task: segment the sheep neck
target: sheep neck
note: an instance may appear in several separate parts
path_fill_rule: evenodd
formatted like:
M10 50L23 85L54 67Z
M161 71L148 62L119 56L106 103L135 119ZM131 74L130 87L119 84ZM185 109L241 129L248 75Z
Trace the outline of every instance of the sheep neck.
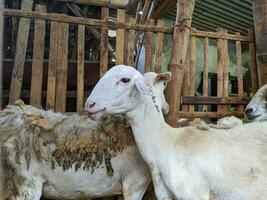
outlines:
M172 128L167 124L165 123L164 118L162 112L158 110L151 98L152 97L144 96L143 97L136 108L126 113L132 128L134 137L137 145L142 156L148 163L155 162L156 157L155 153L158 155L164 152L168 151L168 146L165 142L166 135L167 129Z

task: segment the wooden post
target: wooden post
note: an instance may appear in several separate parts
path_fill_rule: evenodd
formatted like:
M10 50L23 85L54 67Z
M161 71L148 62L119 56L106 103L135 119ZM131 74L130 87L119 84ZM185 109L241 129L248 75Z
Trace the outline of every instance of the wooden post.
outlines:
M59 23L57 22L51 22L50 31L50 39L49 58L48 72L47 91L47 95L46 108L47 110L52 109L54 110L55 108L55 102L56 82L57 65L58 49L58 41L59 33L58 35L59 27Z
M218 39L217 42L217 95L218 97L222 97L223 95L223 74L224 60L223 51L224 51L223 47L223 43L222 39ZM220 105L218 105L218 112L221 112L222 110L222 106ZM218 33L222 34L222 29L218 29Z
M243 96L243 79L242 62L242 54L241 43L240 41L236 41L236 58L237 74L238 91L238 96L241 97ZM239 111L242 112L244 108L244 106L240 105L239 107ZM240 33L236 33L237 36L240 36Z
M3 47L3 38L4 22L4 16L1 10L2 9L4 8L4 3L2 0L0 3L0 74L2 74L2 63ZM2 102L3 98L2 93L2 76L0 76L0 109L2 109ZM1 185L0 188L0 194L3 194L3 189Z
M203 96L208 96L208 82L209 76L208 78L209 68L208 63L209 47L209 38L206 37L204 40L204 55L203 72ZM207 105L203 105L202 110L203 112L207 112Z
M250 60L249 65L251 78L252 88L253 93L255 93L257 90L259 85L261 86L264 82L264 76L266 76L267 71L264 71L264 67L263 69L258 68L258 71L256 65L256 55L255 38L254 29L249 29L248 35L251 40L251 42L249 42L249 50Z
M79 25L78 28L78 33L77 48L78 52L77 50L77 101L76 108L77 112L81 112L83 111L84 99L84 60L85 42L85 26L83 25Z
M20 98L22 84L24 68L25 59L27 47L29 33L30 23L30 19L24 18L20 18L18 30L18 34L16 47L14 63L14 68L13 68L11 84L10 91L9 104L13 104L16 100ZM33 4L33 0L22 0L21 5L21 10L26 11L31 11L32 9Z
M183 86L182 90L183 88L183 96L189 96L190 88L190 46L189 44L187 51L186 59L185 64L184 81ZM183 104L182 107L182 111L184 112L188 112L189 110L189 106Z
M228 87L229 77L228 60L228 40L224 39L222 41L223 49L222 54L223 52L223 61L222 59L223 63L223 96L227 97L229 92L228 93L229 85ZM223 107L223 111L226 112L228 111L228 107L229 107L228 105L224 105ZM227 31L223 29L223 33L224 35L227 34Z
M58 57L57 63L58 67L57 66L56 87L56 97L55 110L58 112L65 112L66 110L66 101L67 83L67 79L68 59L68 49L69 29L69 24L65 23L59 23L59 30L58 35L59 33L58 42L58 53L57 57Z
M117 29L116 40L116 65L120 64L124 64L124 50L125 34L125 30L123 29ZM119 9L117 9L117 21L120 22L125 22L125 10Z
M169 66L169 71L172 72L173 77L171 81L169 82L166 97L167 95L167 100L170 106L170 111L166 117L166 121L172 126L177 126L177 122L178 112L180 109L180 103L181 91L183 83L184 71L184 67L186 59L186 54L188 46L188 43L193 12L195 4L195 0L178 0L177 3L177 14L174 31L173 38L171 54Z
M129 30L128 37L127 58L127 65L130 66L134 66L135 61L134 59L135 45L134 41L135 31L133 30ZM134 18L130 18L129 21L129 23L133 24L135 23L135 19Z
M31 89L30 100L30 104L33 106L37 107L41 107L42 88L43 74L43 64L44 56L45 36L45 29L46 23L44 20L36 19L34 25L34 44L33 49L32 70ZM46 12L46 6L44 5L37 4L36 7L36 11L42 12Z
M155 59L154 68L155 72L159 73L162 72L162 56L163 48L164 34L162 33L157 33L156 40L156 46ZM158 26L160 27L164 27L165 25L163 20L158 20L157 25Z
M153 32L146 32L145 37L146 41L145 46L145 72L149 72L154 71L153 66L154 58L153 54L154 50L153 45L153 34L154 36ZM148 21L147 25L153 25L155 20L151 19L149 20Z
M267 83L267 32L267 27L266 29L267 23L267 17L266 13L267 7L267 1L265 0L252 0L253 15L255 32L256 46L256 54L257 68L259 72L259 80L260 86Z
M189 95L191 96L195 96L195 81L196 65L196 38L195 36L191 36L190 39L190 90ZM189 112L194 112L195 108L195 106L193 105L189 105Z
M100 55L100 77L101 77L105 74L108 69L108 28L104 27L102 27L101 32L100 49L101 50ZM108 21L109 15L109 9L106 7L102 7L102 11L101 16L102 14L102 20Z

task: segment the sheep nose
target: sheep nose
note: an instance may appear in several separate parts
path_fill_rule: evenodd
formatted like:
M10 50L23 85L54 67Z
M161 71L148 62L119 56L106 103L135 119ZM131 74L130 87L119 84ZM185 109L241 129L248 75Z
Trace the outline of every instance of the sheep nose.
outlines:
M247 108L245 111L246 115L248 115L252 113L254 109L252 108Z
M91 109L95 107L96 103L93 101L87 101L85 104L85 110Z

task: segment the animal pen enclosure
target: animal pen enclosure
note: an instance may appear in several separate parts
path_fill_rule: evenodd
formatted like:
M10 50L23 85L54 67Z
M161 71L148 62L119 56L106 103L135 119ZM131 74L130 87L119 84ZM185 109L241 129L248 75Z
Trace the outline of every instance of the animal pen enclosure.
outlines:
M6 17L20 17L20 23L24 30L18 32L16 50L12 75L10 80L11 84L10 89L5 89L3 97L5 102L13 103L21 97L32 105L61 112L83 112L84 99L89 93L96 81L112 66L116 64L124 64L134 66L136 61L136 44L141 34L145 36L145 71L162 71L162 54L164 35L173 33L173 28L165 27L163 20L144 20L144 24L136 24L134 19L125 14L125 10L117 9L117 19L113 21L108 20L109 12L108 8L102 6L101 19L68 16L63 14L47 13L45 6L37 5L34 11L10 9L3 9ZM243 91L242 56L241 58L242 47L247 46L249 50L251 82L253 93L257 88L257 73L255 61L255 47L252 29L249 36L242 36L238 33L229 35L225 30L221 29L216 32L207 32L191 29L189 51L181 101L182 105L177 117L198 118L220 118L229 115L243 116L243 107L248 102L248 98ZM100 28L100 36L99 65L95 65L90 68L86 65L92 57L85 59L85 49L86 31L88 27ZM196 38L204 38L203 89L203 96L195 96L196 44ZM237 94L229 96L228 49L228 41L235 42L236 50L237 83L238 89ZM212 96L208 91L209 80L208 59L208 48L210 40L215 40L217 47L217 73L214 75L216 79L216 94ZM32 20L34 27L34 36L32 61L27 67L32 69L31 76L24 74L25 57L27 47L29 27ZM77 37L77 46L75 50L76 58L73 62L69 62L70 46L68 40L70 27L76 29ZM109 47L109 30L116 30L116 35L114 63L110 59L110 55L114 53ZM48 60L44 60L45 40L49 33L49 55ZM75 109L68 109L68 98L75 98ZM30 88L25 90L24 83L30 80ZM196 112L196 105L203 105L200 112ZM216 105L216 109L211 110L207 105ZM230 105L238 106L236 110L229 109Z

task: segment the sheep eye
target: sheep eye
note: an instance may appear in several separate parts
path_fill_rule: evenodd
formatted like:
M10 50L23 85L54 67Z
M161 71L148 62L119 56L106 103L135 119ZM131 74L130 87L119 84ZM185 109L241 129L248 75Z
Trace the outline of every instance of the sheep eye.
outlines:
M122 77L121 82L126 83L127 83L131 80L128 78L123 78Z

